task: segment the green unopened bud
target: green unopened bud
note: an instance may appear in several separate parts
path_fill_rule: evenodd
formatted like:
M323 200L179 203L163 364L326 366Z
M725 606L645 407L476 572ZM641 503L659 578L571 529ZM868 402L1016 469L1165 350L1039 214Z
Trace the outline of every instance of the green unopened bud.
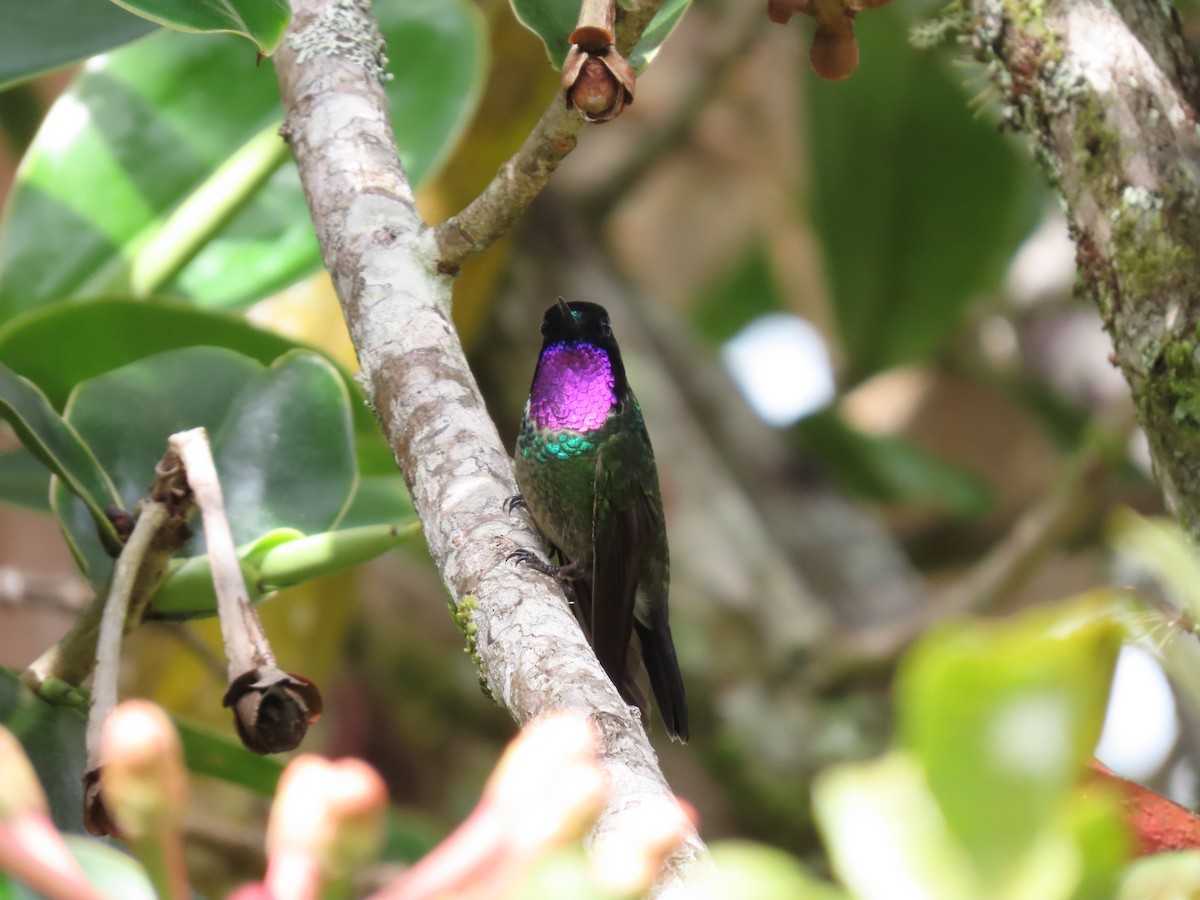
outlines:
M680 803L673 798L653 797L643 801L636 816L620 829L607 833L602 840L592 847L591 862L598 883L606 889L622 896L643 894L657 877L667 856L683 839L692 826L689 817Z
M46 813L48 808L46 799L35 771L17 737L0 725L0 820L7 821L29 812Z
M179 737L167 714L156 705L144 700L129 700L115 708L104 723L101 741L101 795L109 814L124 836L133 841L163 834L180 826L189 803L189 786Z
M330 761L314 755L303 755L293 760L281 777L269 822L267 844L270 859L266 883L274 896L302 896L301 889L344 879L375 856L383 841L387 791L381 777L366 763L353 759Z
M481 807L494 806L505 821L508 841L523 850L552 846L577 836L595 819L608 794L608 778L597 759L598 740L595 729L587 718L578 714L562 713L539 720L527 727L505 752L485 788Z

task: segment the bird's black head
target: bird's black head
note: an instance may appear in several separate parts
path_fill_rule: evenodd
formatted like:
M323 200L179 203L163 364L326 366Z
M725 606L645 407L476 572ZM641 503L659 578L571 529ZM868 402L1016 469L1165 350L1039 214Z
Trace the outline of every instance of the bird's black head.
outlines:
M582 341L601 347L616 346L608 313L601 305L588 302L568 302L560 297L557 303L546 310L543 320L541 332L547 343Z
M544 340L542 352L557 344L584 343L600 348L608 355L617 385L618 395L626 389L625 373L619 348L612 332L609 315L603 306L588 302L568 302L559 296L557 303L547 309L544 315L541 331Z

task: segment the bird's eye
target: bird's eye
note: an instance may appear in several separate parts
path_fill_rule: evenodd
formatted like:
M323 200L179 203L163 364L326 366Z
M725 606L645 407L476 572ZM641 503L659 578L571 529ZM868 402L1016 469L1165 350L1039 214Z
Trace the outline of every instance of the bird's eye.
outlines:
M611 325L609 321L603 320L600 324L600 328L601 332L604 337L611 337L612 335Z

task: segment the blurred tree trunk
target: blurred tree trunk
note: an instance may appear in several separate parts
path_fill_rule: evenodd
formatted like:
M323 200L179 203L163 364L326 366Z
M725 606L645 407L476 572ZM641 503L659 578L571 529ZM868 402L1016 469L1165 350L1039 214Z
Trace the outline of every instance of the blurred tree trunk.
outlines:
M990 63L993 81L1003 97L1005 123L1027 133L1033 154L1064 199L1077 249L1078 291L1096 302L1115 347L1113 359L1128 380L1164 495L1194 539L1200 536L1200 364L1196 355L1200 320L1200 133L1197 129L1200 69L1171 6L1134 0L1067 0L1052 4L974 0L972 40L978 57Z

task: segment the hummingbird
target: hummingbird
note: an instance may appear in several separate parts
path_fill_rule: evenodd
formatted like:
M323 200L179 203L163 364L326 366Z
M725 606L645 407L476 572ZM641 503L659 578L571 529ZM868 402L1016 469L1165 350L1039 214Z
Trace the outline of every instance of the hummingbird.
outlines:
M545 312L541 330L543 341L516 445L515 472L521 493L509 503L525 507L560 563L554 567L528 551L518 551L512 556L568 585L574 594L576 615L599 661L623 698L646 714L646 704L636 683L637 661L629 649L636 631L654 698L670 737L685 742L689 734L685 694L668 620L669 555L662 499L653 451L638 401L630 388L608 314L600 304L559 300Z

